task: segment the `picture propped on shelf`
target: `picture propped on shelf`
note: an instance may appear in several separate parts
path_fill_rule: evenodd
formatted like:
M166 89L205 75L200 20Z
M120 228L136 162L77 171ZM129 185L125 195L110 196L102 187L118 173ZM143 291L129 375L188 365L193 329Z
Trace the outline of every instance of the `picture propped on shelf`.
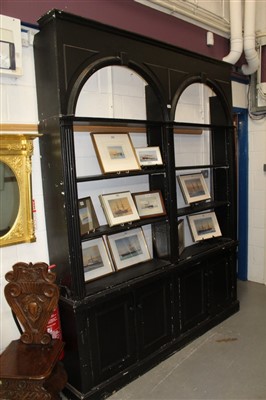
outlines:
M104 194L99 196L107 221L110 227L117 225L126 223L140 219L134 202L131 193L128 191L124 192L108 194Z
M141 228L137 228L132 230L107 236L107 239L110 250L115 266L117 270L125 268L148 260L151 258L148 249L145 238L143 232Z
M160 149L158 146L151 146L149 147L135 148L136 154L140 165L142 166L159 165L163 165Z
M78 200L79 213L80 223L80 229L81 235L85 235L85 234L95 230L95 229L99 227L99 224L95 211L92 201L90 197L86 197L88 198L83 198Z
M207 200L211 198L206 182L202 174L203 173L194 173L196 174L192 174L180 175L179 174L178 179L182 193L184 197L185 203L190 204Z
M158 223L154 224L153 229L153 244L155 251L156 256L159 258L168 258L170 255L169 243L170 239L169 224L166 222L161 222L163 223Z
M145 192L133 193L132 196L135 202L140 218L147 218L166 215L166 213L161 192L158 190L154 190L156 191L149 191Z
M188 217L189 225L191 230L192 236L194 241L199 241L203 240L221 236L221 233L219 225L216 217L215 212L207 212L209 213L196 214L189 216Z
M96 153L99 163L101 169L103 173L108 173L126 171L136 170L140 170L140 165L138 161L132 144L131 139L128 133L91 133L92 140Z
M82 243L82 255L83 259L84 273L85 281L91 280L110 273L114 271L110 258L109 258L105 244L102 238L98 238L93 240L87 241Z
M179 251L179 257L184 250L185 246L185 239L184 224L184 220L182 219L178 221L178 233Z

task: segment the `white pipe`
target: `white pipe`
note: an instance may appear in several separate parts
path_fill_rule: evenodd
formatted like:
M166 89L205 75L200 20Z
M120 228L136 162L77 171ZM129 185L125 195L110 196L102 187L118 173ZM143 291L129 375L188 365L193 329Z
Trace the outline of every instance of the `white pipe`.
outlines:
M244 29L244 51L247 64L244 64L241 68L242 72L246 75L250 75L257 71L259 64L259 58L256 50L255 49L255 19L256 5L256 1L245 0L245 6Z
M242 26L242 13L241 0L230 0L230 26L231 38L230 36L231 49L228 55L223 58L223 61L234 64L238 61L242 53L243 49Z

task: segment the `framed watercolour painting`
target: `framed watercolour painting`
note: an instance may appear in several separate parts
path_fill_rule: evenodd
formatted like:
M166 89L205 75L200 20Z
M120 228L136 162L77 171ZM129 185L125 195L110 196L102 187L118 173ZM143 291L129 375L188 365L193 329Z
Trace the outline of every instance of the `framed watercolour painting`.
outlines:
M81 235L83 235L94 230L99 227L99 223L96 215L92 201L90 197L86 197L88 198L83 198L78 200L79 215L80 225L80 229Z
M132 196L135 202L137 209L140 218L146 218L160 216L165 215L166 213L161 192L158 190L156 191L149 191L145 192L133 193Z
M192 174L182 175L178 176L178 179L183 196L186 203L189 204L193 203L207 200L211 198L206 182L202 174L200 173L195 173L197 174Z
M141 166L159 165L163 165L160 149L158 146L151 146L149 147L135 148L136 154L139 162Z
M149 260L151 258L148 249L145 238L143 232L141 228L137 228L132 230L119 233L112 235L107 236L108 243L110 250L115 266L117 270L131 266L135 264Z
M134 221L140 219L134 202L131 194L128 190L127 192L123 192L110 194L104 194L99 196L100 201L108 223L110 227L116 225L122 224Z
M216 217L215 212L207 212L209 213L196 214L189 216L188 217L189 225L191 230L192 236L194 241L199 241L204 239L208 239L221 236L221 233L219 225Z
M128 133L91 133L92 140L101 169L103 173L108 173L125 171L138 170L140 169L140 165L137 159L130 137Z
M82 243L82 255L83 259L84 273L85 281L91 280L110 273L114 271L112 264L108 255L106 247L104 242L102 238L98 238L93 240L87 241Z

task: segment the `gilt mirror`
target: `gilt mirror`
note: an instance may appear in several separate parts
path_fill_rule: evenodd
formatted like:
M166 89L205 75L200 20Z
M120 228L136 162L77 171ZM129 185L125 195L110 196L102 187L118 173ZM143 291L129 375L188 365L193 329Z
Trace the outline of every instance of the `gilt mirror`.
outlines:
M32 216L31 176L31 158L33 151L33 145L32 140L36 136L19 134L1 134L0 137L0 247L4 246L26 242L31 242L35 241L33 217Z

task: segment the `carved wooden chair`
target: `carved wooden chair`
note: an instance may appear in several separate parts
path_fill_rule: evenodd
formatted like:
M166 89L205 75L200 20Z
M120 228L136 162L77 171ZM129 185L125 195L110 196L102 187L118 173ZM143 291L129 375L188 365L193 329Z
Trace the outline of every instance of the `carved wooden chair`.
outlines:
M59 295L59 289L55 283L55 274L48 270L48 265L44 263L28 264L20 262L13 266L13 271L8 272L5 277L9 283L5 286L5 297L13 312L24 329L19 340L12 341L0 356L0 400L60 400L60 392L66 384L67 378L64 368L59 361L63 348L63 342L59 339L53 339L47 331L47 324L52 313L58 303Z

